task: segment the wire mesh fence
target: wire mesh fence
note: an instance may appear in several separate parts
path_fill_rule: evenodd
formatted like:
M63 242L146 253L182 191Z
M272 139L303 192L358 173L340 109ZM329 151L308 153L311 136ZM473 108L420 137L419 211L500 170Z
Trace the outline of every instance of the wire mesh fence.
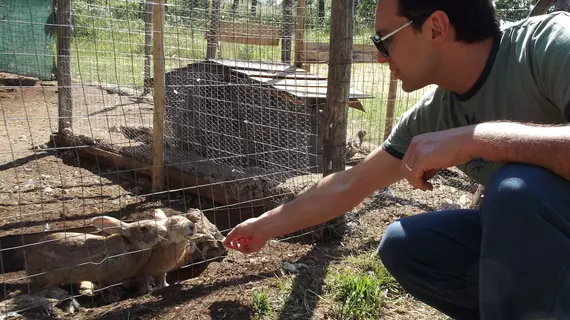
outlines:
M145 280L154 269L152 287L196 277L212 263L224 258L228 252L218 243L223 234L238 223L294 198L321 180L323 171L322 116L326 101L328 69L336 61L329 61L330 3L295 1L227 1L169 0L165 3L145 0L94 0L56 1L55 9L40 3L42 22L29 13L40 0L2 2L0 12L19 12L0 22L0 30L24 26L42 26L45 38L33 35L34 48L49 45L49 53L35 53L29 48L15 45L14 33L0 33L2 131L0 200L3 302L23 293L33 293L29 266L35 263L34 275L49 278L52 273L68 278L82 266L96 264L100 282L94 293L110 288L112 300L117 293L111 290L135 278ZM373 32L373 3L358 1L353 40L355 44L351 73L345 162L351 167L380 145L401 113L413 106L429 88L405 94L390 74L388 67L374 62L376 52L368 38ZM403 182L376 192L353 212L371 211L383 206L409 215L410 206L426 211L447 207L470 207L477 185L452 167L434 178L436 190L428 195L411 189ZM97 243L92 251L71 253L69 246L84 247L87 241L103 241L95 236L107 228L108 233L118 233L114 218L133 223L131 237L144 238L146 232L156 233L160 243L143 243L126 249L118 244ZM73 277L58 301L70 296L92 298L82 304L97 306L91 285ZM181 217L186 230L180 235L168 228L169 219L156 218L158 208L171 217ZM157 100L157 56L164 61L164 99ZM164 180L163 189L153 190L156 159L160 159ZM264 252L279 260L291 253L272 242ZM50 42L55 30L66 30L56 41L69 45L58 58L55 43ZM28 305L4 306L4 311L19 311L48 303L40 299ZM50 70L58 75L58 80L37 78ZM15 58L36 57L35 68ZM163 110L162 128L156 129L157 109ZM4 68L5 56L13 60L16 68ZM301 233L281 238L284 242L305 235ZM66 237L44 236L66 230ZM133 274L118 273L127 266ZM65 280L50 280L55 287ZM67 303L68 312L78 305ZM164 46L155 46L159 36ZM41 239L47 241L42 247L36 243Z

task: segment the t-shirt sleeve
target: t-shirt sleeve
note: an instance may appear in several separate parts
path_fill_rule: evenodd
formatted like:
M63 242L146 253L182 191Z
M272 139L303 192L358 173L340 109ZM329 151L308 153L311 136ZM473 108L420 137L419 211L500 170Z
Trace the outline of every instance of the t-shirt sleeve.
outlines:
M552 18L547 20L540 26L536 29L532 38L532 53L534 58L533 69L538 86L546 97L562 111L566 120L570 121L570 27L570 14L563 12L557 12Z
M402 114L393 128L390 134L382 145L383 150L395 157L402 160L410 144L413 137L430 130L428 128L432 127L437 116L438 115L430 114L430 110L437 110L437 107L434 108L434 96L437 89L434 89L429 91L413 106Z
M410 109L400 116L397 123L393 128L390 134L387 139L383 142L382 147L386 152L395 157L402 160L411 141L412 135L410 134L408 126L410 113L411 113L412 109Z

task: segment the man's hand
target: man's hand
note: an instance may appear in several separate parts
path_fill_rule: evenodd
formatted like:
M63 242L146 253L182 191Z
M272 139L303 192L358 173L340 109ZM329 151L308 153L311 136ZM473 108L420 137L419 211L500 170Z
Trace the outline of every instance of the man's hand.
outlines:
M236 250L246 254L257 252L262 248L269 239L261 230L261 228L258 224L260 223L258 218L251 218L239 224L232 230L228 234L222 241L222 244L228 248Z
M468 141L472 138L474 126L469 126L418 135L413 138L407 151L401 163L401 170L405 178L413 187L424 191L433 189L433 185L427 181L440 171L440 169L462 164L470 160L471 158L468 147Z

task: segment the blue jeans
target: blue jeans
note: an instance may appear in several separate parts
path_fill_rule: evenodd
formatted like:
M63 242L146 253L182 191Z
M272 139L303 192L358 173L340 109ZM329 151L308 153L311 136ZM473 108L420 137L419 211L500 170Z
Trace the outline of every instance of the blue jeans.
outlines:
M425 213L406 217L392 223L387 229L378 247L378 254L388 270L411 295L455 319L515 319L519 320L536 319L570 319L570 182L541 167L515 163L506 165L495 174L486 188L484 197L478 210L451 210Z

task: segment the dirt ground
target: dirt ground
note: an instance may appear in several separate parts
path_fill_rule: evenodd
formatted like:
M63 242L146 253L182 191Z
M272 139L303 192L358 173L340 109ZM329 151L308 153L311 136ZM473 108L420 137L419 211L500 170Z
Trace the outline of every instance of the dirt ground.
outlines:
M323 278L329 265L339 263L343 257L358 249L370 249L376 246L385 227L396 218L439 208L465 206L476 186L471 185L455 188L464 180L451 176L439 176L434 179L436 188L430 193L412 190L403 182L371 195L352 215L350 234L342 239L324 243L313 243L309 241L271 241L263 251L249 256L230 251L222 261L212 261L204 264L205 270L196 277L172 282L172 286L141 297L128 297L118 302L107 304L93 298L79 297L80 309L72 314L66 314L56 307L50 317L40 308L26 311L21 316L31 319L250 319L252 314L252 293L255 289L266 288L277 295L285 278L291 280L293 285L314 294L313 299L295 299L290 295L271 297L285 302L278 319L328 319L327 301L317 298L322 292ZM23 83L31 87L7 86L15 83L4 80L0 92L0 109L3 115L0 132L0 237L60 229L84 225L87 218L101 214L111 214L124 219L137 219L151 216L153 209L159 206L168 214L184 212L191 208L207 209L213 207L211 202L183 192L154 195L144 194L151 182L145 177L134 177L126 173L118 173L112 168L102 168L95 162L79 158L72 148L56 152L41 150L49 140L51 133L57 131L57 86L52 84ZM438 313L422 304L410 299L393 305L386 312L385 319L437 319ZM26 292L25 274L21 271L2 273L2 302ZM139 103L122 96L92 87L85 87L86 96L98 96L105 106L121 104L130 108L142 108ZM310 269L295 276L282 274L283 262L304 262ZM0 74L0 80L9 76Z

